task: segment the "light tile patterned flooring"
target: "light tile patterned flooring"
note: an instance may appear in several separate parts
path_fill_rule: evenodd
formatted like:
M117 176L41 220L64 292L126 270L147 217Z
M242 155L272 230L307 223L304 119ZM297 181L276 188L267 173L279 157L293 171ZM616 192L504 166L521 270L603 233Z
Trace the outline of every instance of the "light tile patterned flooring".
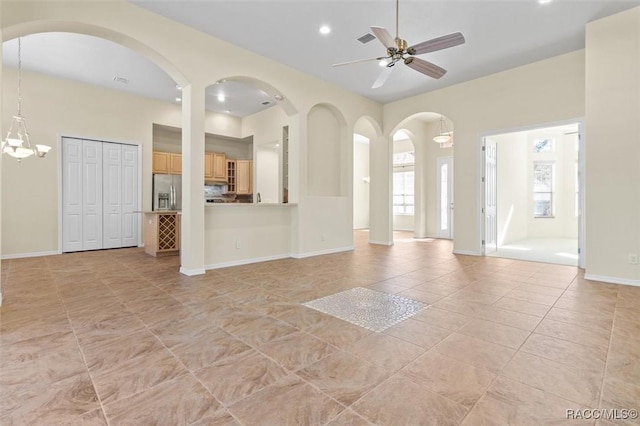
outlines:
M4 303L0 311L0 425L79 425L337 425L526 424L563 423L568 408L640 408L640 288L585 281L577 268L504 259L451 255L451 242L402 240L392 247L367 245L367 232L355 232L356 251L298 260L290 259L210 271L196 278L177 274L178 258L154 259L138 249L92 252L2 262ZM418 300L430 305L418 314L378 334L300 305L304 302L356 287L365 287ZM592 420L570 424L594 424Z

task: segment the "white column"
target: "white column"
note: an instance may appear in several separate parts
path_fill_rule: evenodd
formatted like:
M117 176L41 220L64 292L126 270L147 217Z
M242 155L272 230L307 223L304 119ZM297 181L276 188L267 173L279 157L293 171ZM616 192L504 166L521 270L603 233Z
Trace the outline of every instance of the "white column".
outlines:
M181 262L180 273L187 275L197 275L205 273L204 266L204 179L205 119L205 87L190 85L182 89L182 206L181 229Z
M391 195L392 191L391 158L392 143L391 138L388 136L382 136L370 141L370 238L369 243L388 245L393 244L392 229L392 210Z

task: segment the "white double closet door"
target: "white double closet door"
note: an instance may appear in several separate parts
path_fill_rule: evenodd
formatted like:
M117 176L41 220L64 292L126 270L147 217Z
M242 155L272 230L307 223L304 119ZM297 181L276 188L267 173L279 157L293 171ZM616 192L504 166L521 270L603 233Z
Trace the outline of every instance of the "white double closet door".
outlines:
M62 141L62 211L62 252L69 252L138 246L138 214L133 212L138 211L138 146L64 137Z

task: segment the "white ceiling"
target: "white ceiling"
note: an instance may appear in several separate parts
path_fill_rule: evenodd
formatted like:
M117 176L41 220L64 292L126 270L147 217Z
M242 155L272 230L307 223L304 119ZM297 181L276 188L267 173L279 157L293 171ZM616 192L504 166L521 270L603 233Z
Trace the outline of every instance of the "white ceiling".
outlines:
M252 51L380 102L388 102L451 85L582 48L584 43L586 23L640 4L640 0L554 0L548 4L539 4L537 0L400 0L400 34L410 45L459 30L467 40L466 44L442 51L420 56L447 69L448 73L439 80L434 80L400 64L382 88L370 89L381 69L374 61L334 68L332 63L383 56L385 50L376 39L364 45L355 39L370 31L372 25L385 27L395 34L395 0L280 0L204 0L196 1L174 0L150 1L132 0L135 4ZM45 33L23 37L23 64L24 68L174 102L179 92L170 78L154 64L132 51L108 41L86 36L58 33ZM243 117L264 108L260 103L269 98L264 93L236 82L229 82L208 88L207 109ZM16 67L16 40L4 42L3 63ZM333 31L327 35L319 35L320 25L329 25ZM223 104L215 100L219 90L224 90L227 97ZM127 78L130 84L113 82L115 75Z

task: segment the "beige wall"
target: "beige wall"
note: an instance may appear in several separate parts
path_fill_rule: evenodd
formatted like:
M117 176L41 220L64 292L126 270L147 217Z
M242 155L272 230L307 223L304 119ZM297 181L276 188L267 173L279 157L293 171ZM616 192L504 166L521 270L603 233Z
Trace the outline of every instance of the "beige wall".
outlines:
M586 188L586 275L597 279L640 284L640 266L628 264L628 253L640 253L640 119L640 25L640 7L587 24L586 49Z
M354 153L353 202L354 203L353 224L354 229L365 229L369 227L369 201L370 203L369 189L370 183L366 182L365 179L370 179L370 166L369 161L370 143L354 141L353 145Z
M417 113L427 111L438 111L450 119L455 124L454 171L455 196L454 231L454 247L457 252L480 254L479 190L480 142L482 135L496 133L500 130L577 118L584 116L584 51L581 50L456 85L443 89L384 105L384 130L386 134L405 118ZM380 204L371 208L385 209Z

